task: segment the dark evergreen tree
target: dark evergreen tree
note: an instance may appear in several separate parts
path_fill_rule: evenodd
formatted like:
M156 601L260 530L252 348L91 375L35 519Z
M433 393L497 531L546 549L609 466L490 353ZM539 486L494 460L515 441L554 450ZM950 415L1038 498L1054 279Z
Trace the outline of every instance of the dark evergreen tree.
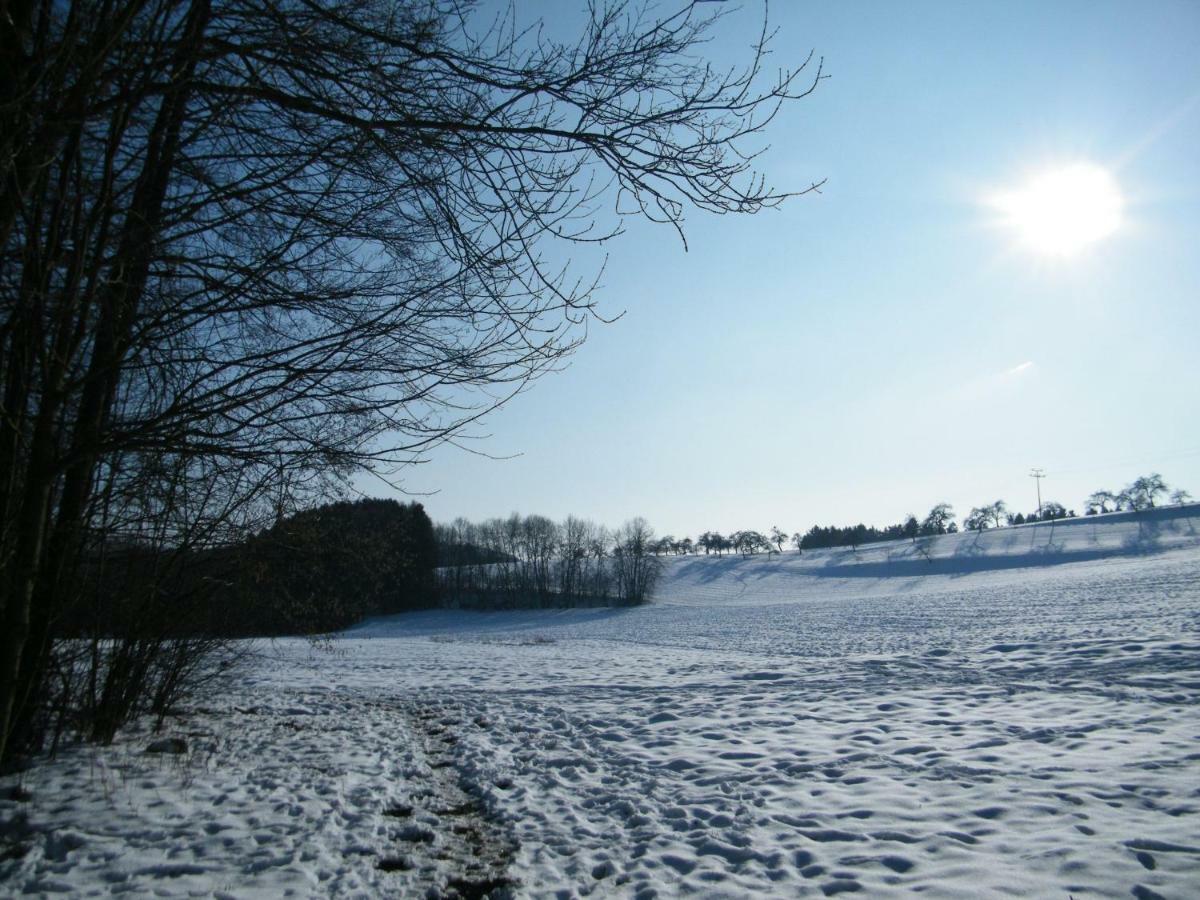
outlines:
M420 503L403 504L393 500L365 499L355 502L340 502L297 513L252 539L245 548L238 600L245 611L242 628L256 633L317 632L342 628L366 616L394 613L436 605L434 574L438 551L432 523Z

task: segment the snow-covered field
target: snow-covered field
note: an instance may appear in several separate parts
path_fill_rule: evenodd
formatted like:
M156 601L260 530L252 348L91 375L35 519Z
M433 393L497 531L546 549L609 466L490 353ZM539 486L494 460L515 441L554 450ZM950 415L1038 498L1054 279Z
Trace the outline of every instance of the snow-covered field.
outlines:
M24 775L28 799L13 799L11 777L3 781L0 892L196 896L477 896L493 888L519 896L872 896L1200 897L1200 509L1193 507L1038 526L810 554L672 560L656 603L637 609L476 614L434 611L369 622L318 648L300 640L271 643L228 689L171 726L190 746L185 756L145 755L150 736L132 731L111 748L76 748Z

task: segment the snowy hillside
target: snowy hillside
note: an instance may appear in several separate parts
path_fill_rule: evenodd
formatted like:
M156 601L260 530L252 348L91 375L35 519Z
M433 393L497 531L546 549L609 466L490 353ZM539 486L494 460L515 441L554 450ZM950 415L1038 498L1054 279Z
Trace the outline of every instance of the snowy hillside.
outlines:
M193 752L173 763L143 754L147 736L128 734L114 749L73 751L24 778L31 800L0 800L0 820L28 816L17 832L27 852L0 860L0 884L35 893L124 890L134 894L249 896L431 896L629 897L864 896L1200 897L1200 508L1184 507L862 548L746 559L691 557L671 560L656 602L640 608L493 613L428 612L366 622L319 649L301 641L277 641L217 699L177 724Z
M657 600L690 604L708 602L753 604L827 599L877 593L892 594L1019 582L1035 576L1032 571L1074 563L1107 560L1116 563L1174 549L1194 547L1200 539L1200 504L1134 513L1121 513L942 536L863 545L856 549L844 548L741 557L736 555L672 558Z

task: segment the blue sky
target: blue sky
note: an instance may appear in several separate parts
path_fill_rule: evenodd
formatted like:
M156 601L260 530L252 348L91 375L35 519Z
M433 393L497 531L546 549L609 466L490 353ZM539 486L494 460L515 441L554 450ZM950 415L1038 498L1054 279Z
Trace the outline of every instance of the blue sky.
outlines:
M606 248L610 257L598 297L606 314L626 313L612 326L595 327L567 370L547 377L486 421L488 459L446 446L403 477L437 521L533 511L560 518L572 513L613 525L643 514L662 534L743 528L805 530L815 523L887 523L947 500L959 511L999 498L1024 511L1036 507L1032 465L1047 470L1042 495L1078 509L1092 489L1120 487L1148 470L1200 494L1200 3L991 3L774 3L770 11L778 32L775 63L793 66L814 48L830 76L812 97L789 106L771 128L763 168L778 187L799 188L826 178L823 190L753 217L687 215L688 252L670 229L637 223ZM1124 222L1112 235L1070 258L1045 257L1020 246L1012 230L997 226L985 198L1036 173L1081 161L1104 167L1121 187ZM717 55L736 54L748 32L730 25L711 49ZM519 16L560 15L561 5L516 3ZM740 22L753 29L759 8L748 3Z

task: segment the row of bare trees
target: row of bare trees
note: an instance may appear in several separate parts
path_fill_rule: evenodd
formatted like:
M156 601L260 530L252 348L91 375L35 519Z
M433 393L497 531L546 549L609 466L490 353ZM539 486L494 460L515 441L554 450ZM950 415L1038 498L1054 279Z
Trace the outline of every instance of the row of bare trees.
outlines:
M762 552L772 553L781 552L783 544L790 539L776 527L772 532L773 538L755 530L738 530L726 534L716 531L704 531L696 540L694 544L688 539L678 543L679 548L685 552L690 549L703 550L706 555L713 554L720 556L728 552L736 552L744 556L750 556Z
M969 514L963 520L964 529L978 532L988 528L1056 521L1076 517L1076 512L1055 500L1044 500L1038 509L1027 514L1010 510L1004 501L998 500L980 507L973 507Z
M1119 492L1100 490L1093 493L1086 500L1086 516L1123 511L1135 512L1154 508L1158 500L1169 492L1170 488L1159 473L1151 473L1136 479ZM1076 513L1055 500L1042 501L1037 511L1026 514L1011 511L1002 499L973 508L963 520L963 529L978 531L1010 525L1028 524L1076 517ZM1178 489L1169 493L1169 502L1178 505L1190 502L1191 496L1187 490Z
M800 554L803 550L846 546L855 547L868 543L951 533L957 531L953 509L948 503L938 503L921 521L911 514L902 522L881 528L860 524L849 526L813 526L805 533L796 532L790 535L777 526L764 533L752 530L739 530L726 535L716 531L706 531L693 543L689 538L679 542L669 537L658 552L684 553L703 550L706 555L713 554L720 556L728 552L736 552L748 557L757 553L782 553L786 544L792 546Z
M820 72L765 70L769 28L739 69L709 67L701 52L727 8L687 1L660 13L616 2L589 4L577 39L564 42L449 0L13 0L0 16L0 766L37 744L58 673L74 671L60 623L83 620L92 572L133 542L165 561L173 548L218 548L328 495L357 468L372 467L384 477L462 431L573 351L594 314L593 278L547 263L546 242L592 242L619 231L620 215L600 217L601 202L679 228L685 209L753 213L785 198L753 171L751 139L786 101L808 93ZM133 696L153 692L140 663L118 679L114 664L84 659L86 681L125 680ZM157 625L123 636L124 619L93 616L93 648L111 639L161 640Z
M461 518L435 529L442 566L438 571L438 583L444 605L473 608L536 608L589 605L636 605L649 600L662 570L653 531L643 518L634 518L614 531L584 519L569 517L560 524L540 515L521 516L515 513L506 518L473 523Z
M1118 511L1138 511L1155 507L1157 500L1170 491L1169 498L1170 504L1181 505L1191 501L1191 494L1182 488L1172 491L1159 473L1151 473L1136 479L1120 491L1099 490L1090 495L1087 500L1087 511L1089 515Z
M798 550L847 546L854 547L869 543L950 534L959 530L954 509L949 503L938 503L921 520L910 513L903 522L881 528L860 524L852 526L813 526L807 533L788 536L778 527L772 528L768 536L756 531L738 531L727 535L714 531L705 532L693 543L689 537L680 541L670 537L662 538L656 548L656 552L677 554L703 551L707 554L781 552L785 543L790 543ZM1097 491L1087 499L1087 515L1117 511L1137 511L1152 508L1171 489L1157 472L1136 479L1120 492ZM1075 512L1052 500L1043 501L1038 511L1026 514L1012 511L1002 499L970 509L962 521L962 529L972 531L1075 517ZM1176 490L1169 493L1169 503L1182 504L1192 500L1187 490Z

